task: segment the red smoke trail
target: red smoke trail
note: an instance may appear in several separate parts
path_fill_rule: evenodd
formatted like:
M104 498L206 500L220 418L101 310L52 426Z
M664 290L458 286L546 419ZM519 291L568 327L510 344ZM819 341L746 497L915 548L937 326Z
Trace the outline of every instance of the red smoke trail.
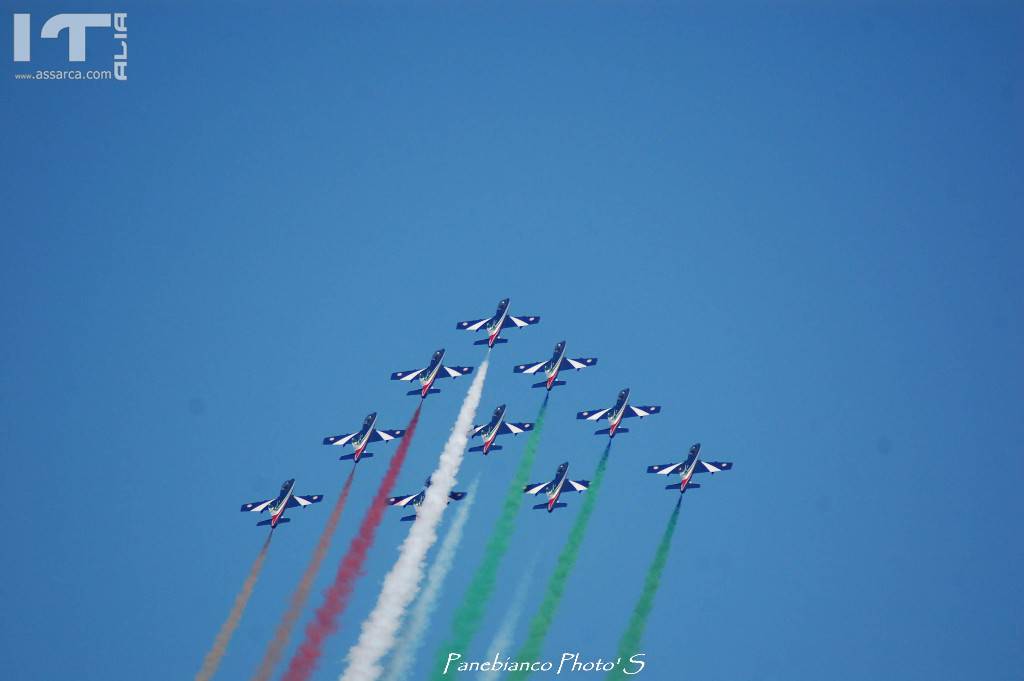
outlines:
M195 677L195 681L207 681L212 678L225 654L234 632L240 622L262 568L273 534L271 529L243 584L242 588L236 597L229 615L216 636L213 646L204 659L200 670Z
M292 630L300 615L311 590L322 562L326 555L347 499L357 466L353 466L344 484L343 488L317 544L312 557L291 599L290 605L279 624L274 637L268 646L259 668L253 677L253 681L268 681L290 639Z
M315 669L325 640L337 629L339 617L346 607L376 533L386 506L385 500L390 494L410 445L419 419L421 406L418 406L394 455L367 512L338 569L333 583L327 591L323 602L306 628L304 640L292 658L282 681L306 681Z

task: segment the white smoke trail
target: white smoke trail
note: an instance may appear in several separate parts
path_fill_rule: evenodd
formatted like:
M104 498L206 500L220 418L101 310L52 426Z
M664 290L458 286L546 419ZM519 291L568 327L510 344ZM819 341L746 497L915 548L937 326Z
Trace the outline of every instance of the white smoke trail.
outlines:
M451 525L441 543L436 557L427 574L424 586L412 610L407 631L404 635L405 643L398 647L385 676L387 681L404 681L409 677L409 673L426 631L437 605L439 596L445 580L454 563L465 525L468 520L479 482L478 477L470 486L465 500L459 505Z
M527 570L523 573L512 597L511 602L499 628L487 649L485 660L493 660L511 649L515 630L524 608L538 557L534 556ZM493 672L487 671L481 671L478 677L478 681L493 681L495 677Z
M480 402L488 365L486 358L470 385L450 435L442 451L437 467L431 477L432 481L412 528L400 547L398 559L385 578L376 605L362 625L360 636L348 653L349 666L339 678L343 681L376 681L383 672L379 662L395 645L397 628L404 619L407 607L417 593L422 576L426 554L438 538L436 531L445 509L464 455L474 417Z

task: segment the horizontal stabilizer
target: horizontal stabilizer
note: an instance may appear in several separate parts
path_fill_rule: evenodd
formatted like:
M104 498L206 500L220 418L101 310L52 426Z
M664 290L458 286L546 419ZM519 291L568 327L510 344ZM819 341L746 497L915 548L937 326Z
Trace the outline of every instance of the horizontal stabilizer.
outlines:
M474 452L484 452L484 445L477 446L472 447L467 451ZM488 451L499 451L503 449L503 447L499 445L492 445Z
M424 396L421 390L412 390L405 393L408 395ZM427 391L427 395L431 394L435 394L441 392L440 389L431 388L431 389Z
M413 514L401 517L400 521L415 521L417 517L415 513Z
M349 454L340 456L338 460L353 460L356 458L354 453ZM370 458L374 456L374 454L369 452L364 452L360 455L360 459Z
M489 342L488 339L481 339L473 342L474 345L488 345ZM508 342L508 340L503 338L497 338L493 343L494 345Z
M261 521L257 523L257 526L269 526L273 522L272 519L266 519L268 520ZM281 517L277 523L278 525L286 523L291 522L291 519L286 517Z
M595 431L594 435L608 435L610 432L610 428L600 429ZM615 432L615 434L626 433L630 432L628 428L618 428Z
M562 380L557 380L551 383L552 387L565 385L567 383ZM547 387L547 381L543 381L532 385L533 388Z
M463 499L467 493L463 492L449 492L449 499L457 501Z
M532 508L536 510L548 510L548 503L542 503L533 506ZM551 507L551 511L557 508L563 508L567 506L567 504L562 502L557 502Z

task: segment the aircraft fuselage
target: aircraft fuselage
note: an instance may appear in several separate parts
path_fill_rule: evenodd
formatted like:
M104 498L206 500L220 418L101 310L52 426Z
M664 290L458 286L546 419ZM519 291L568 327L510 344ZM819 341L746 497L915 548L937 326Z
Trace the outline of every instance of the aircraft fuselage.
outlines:
M510 299L507 298L500 301L491 322L487 324L488 342L488 347L492 349L499 336L508 313Z
M555 345L552 357L545 368L545 373L547 377L546 388L550 391L554 382L557 378L561 364L565 354L566 341L561 341Z
M271 521L270 525L271 529L275 528L287 507L288 502L292 495L295 480L291 479L284 483L278 496L267 509L271 517Z

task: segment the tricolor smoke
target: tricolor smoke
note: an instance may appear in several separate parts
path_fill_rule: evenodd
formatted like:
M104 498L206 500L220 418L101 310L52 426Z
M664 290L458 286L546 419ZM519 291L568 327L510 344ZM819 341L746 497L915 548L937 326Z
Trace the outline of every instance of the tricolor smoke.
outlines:
M607 465L611 442L609 442L599 462L589 489L583 495L583 500L580 511L571 529L565 546L557 558L555 569L549 580L545 595L537 612L531 621L526 641L522 649L515 655L515 660L537 660L542 652L542 646L564 593L565 586L578 558L587 527L596 505ZM528 669L510 673L510 678L524 678L530 674Z
M340 678L346 681L373 681L381 675L380 661L394 645L398 628L404 620L407 607L415 596L422 576L426 554L437 539L436 531L444 512L465 452L474 417L479 404L489 361L485 359L470 386L448 440L445 445L412 528L400 548L398 559L385 578L376 605L363 624L359 639L349 652L349 666Z
M263 566L273 534L271 530L251 567L240 591L237 596L227 619L219 630L212 647L204 659L200 670L195 677L195 681L207 681L212 678L220 664L233 635L241 619Z
M528 477L538 450L548 404L546 395L537 416L535 429L531 431L518 467L506 493L501 512L486 545L482 562L474 574L459 606L454 612L451 634L448 641L437 652L432 677L437 681L444 679L443 663L450 651L465 651L482 623L488 601L497 583L497 574L515 528L515 519L522 504L523 488L528 482Z
M306 628L304 640L292 658L283 677L284 681L306 681L315 669L322 652L323 643L337 628L337 620L347 606L356 581L360 575L367 553L372 545L386 506L386 498L391 495L392 488L411 444L420 415L422 403L416 410L377 490L358 530L340 564L333 583L325 594L323 602Z
M274 637L268 646L259 668L253 677L253 681L268 681L281 657L290 639L292 630L300 615L311 590L321 564L326 555L348 497L357 467L352 466L337 501L322 532L311 559L291 599L288 609L283 616L278 626Z
M641 595L636 604L626 629L620 640L618 648L618 657L624 660L640 651L639 647L645 627L651 611L669 553L680 510L681 498L679 498L667 524L651 565L645 578ZM624 676L623 667L618 668L609 673L608 678Z
M408 628L404 635L404 644L398 647L386 673L386 681L404 681L409 677L409 673L425 633L436 608L443 585L454 563L465 525L469 518L472 505L475 500L479 477L470 485L466 498L460 503L449 528L439 547L437 554L427 574L423 589L410 614Z

